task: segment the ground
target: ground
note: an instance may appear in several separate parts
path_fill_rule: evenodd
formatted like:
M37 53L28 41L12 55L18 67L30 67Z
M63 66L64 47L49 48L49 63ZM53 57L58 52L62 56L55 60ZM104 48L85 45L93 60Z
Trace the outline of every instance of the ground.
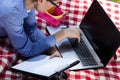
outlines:
M120 3L120 0L109 0L115 2Z

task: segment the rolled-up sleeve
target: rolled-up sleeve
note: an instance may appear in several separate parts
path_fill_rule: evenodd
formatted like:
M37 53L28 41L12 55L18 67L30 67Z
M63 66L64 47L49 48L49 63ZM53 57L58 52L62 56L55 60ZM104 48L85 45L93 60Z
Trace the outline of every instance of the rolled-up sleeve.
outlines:
M32 41L37 41L37 40L47 37L37 28L37 24L36 20L35 16L36 18L35 9L31 10L28 14L28 15L24 20L24 29L27 34ZM35 29L36 29L36 30L35 31Z
M35 39L37 40L33 41L31 40L25 31L23 25L23 19L20 18L23 16L20 16L21 14L14 12L16 13L12 12L14 13L9 14L11 13L5 15L1 18L3 18L2 22L3 20L3 25L6 32L7 33L10 40L13 46L16 50L19 53L23 56L28 57L32 57L37 55L43 52L51 47L55 45L56 41L55 37L54 36L54 35L46 37L40 30L37 29L39 28L36 28L32 30L33 37L34 39L36 34L38 36L36 37L40 37Z

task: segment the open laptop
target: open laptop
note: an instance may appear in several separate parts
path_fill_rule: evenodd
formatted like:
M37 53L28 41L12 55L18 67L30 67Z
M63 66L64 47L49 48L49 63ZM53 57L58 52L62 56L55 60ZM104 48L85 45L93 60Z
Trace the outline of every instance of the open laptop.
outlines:
M120 45L120 33L116 27L100 5L97 0L93 0L92 4L91 5L83 19L79 26L81 30L81 40L79 44L77 42L76 44L76 39L66 39L59 43L57 46L59 50L62 54L63 57L70 58L79 59L80 61L81 62L77 65L69 69L73 70L82 69L87 69L100 68L105 67L112 57L116 52L116 51ZM79 45L81 47L78 49ZM48 31L50 32L49 28ZM70 43L74 42L73 43L73 44ZM89 50L89 51L87 50L88 48ZM91 55L89 54L90 52L91 54Z

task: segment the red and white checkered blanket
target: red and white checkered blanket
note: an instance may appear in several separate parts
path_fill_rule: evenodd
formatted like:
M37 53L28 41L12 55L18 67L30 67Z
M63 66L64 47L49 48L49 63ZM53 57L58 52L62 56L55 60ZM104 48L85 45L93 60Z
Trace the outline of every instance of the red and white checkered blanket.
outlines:
M112 58L106 67L101 69L82 70L76 71L69 71L67 72L68 76L68 80L120 80L120 49L119 47L117 51L116 51L118 59L116 60L115 60ZM10 43L8 39L6 39L0 38L0 80L37 80L37 78L33 77L35 78L28 76L30 77L23 75L25 74L17 73L16 73L10 70L10 67L15 64L21 62L23 62L22 61L17 54L17 53L14 52L13 48ZM80 22L86 13L92 1L90 0L62 0L60 3L61 6L60 6L63 10L68 11L67 15L62 24L65 25L71 26L75 25L79 25ZM99 0L100 3L108 15L114 23L119 30L120 32L120 4L119 4L112 2L103 0ZM49 24L43 20L42 20L36 16L37 21L38 23L38 27L45 33L46 33L45 28ZM37 12L36 13L37 15Z

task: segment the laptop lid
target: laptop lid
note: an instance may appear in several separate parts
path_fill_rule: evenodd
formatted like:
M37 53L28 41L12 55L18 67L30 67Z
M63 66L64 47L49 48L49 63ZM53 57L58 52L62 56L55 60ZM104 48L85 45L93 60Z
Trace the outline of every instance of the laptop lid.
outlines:
M80 25L81 30L82 30L88 39L88 40L91 44L95 50L95 51L101 60L101 61L104 65L105 67L106 65L109 61L111 58L115 53L117 49L120 45L120 33L114 24L108 16L101 6L98 2L97 0L94 0L86 14L82 21Z

